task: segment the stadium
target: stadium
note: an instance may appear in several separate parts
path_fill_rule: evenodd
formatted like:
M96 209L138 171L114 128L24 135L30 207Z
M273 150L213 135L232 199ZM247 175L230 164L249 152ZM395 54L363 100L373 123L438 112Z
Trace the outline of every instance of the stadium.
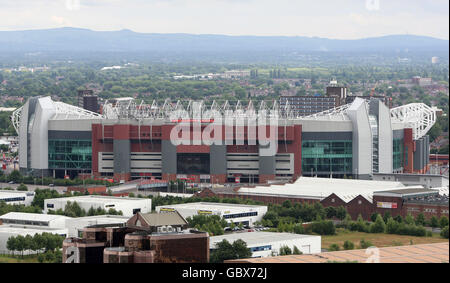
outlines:
M160 106L156 101L150 105L140 104L131 98L107 101L101 106L100 114L67 104L54 101L49 97L35 97L29 99L24 106L14 112L12 119L19 136L19 163L21 172L26 175L49 176L56 178L86 176L97 178L112 178L118 182L144 178L151 178L167 180L186 179L195 182L216 183L269 183L273 181L290 181L302 176L369 179L375 173L426 173L429 162L429 138L427 134L437 120L433 109L424 104L412 104L390 109L381 100L357 98L350 104L305 117L295 117L288 104L280 106L277 102L257 104L236 102L230 103L180 101L173 103L168 99ZM271 155L263 154L267 146L254 138L257 133L260 138L263 126L251 131L250 124L256 112L260 118L276 122L267 127L271 131L275 127L276 152ZM173 130L182 123L193 131L188 143L174 141ZM196 138L209 129L215 124L212 137L216 142L206 143ZM222 124L210 118L212 112L232 118ZM189 119L173 119L180 113L188 114ZM225 135L216 134L217 129L225 129ZM178 133L177 139L187 139Z

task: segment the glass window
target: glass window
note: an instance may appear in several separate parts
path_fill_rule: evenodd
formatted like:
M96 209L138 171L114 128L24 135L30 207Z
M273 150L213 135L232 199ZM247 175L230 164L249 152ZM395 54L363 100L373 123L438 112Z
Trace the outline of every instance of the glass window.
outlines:
M92 144L91 140L49 140L49 169L91 169L92 165Z
M352 174L352 140L344 141L337 140L321 141L315 141L309 140L302 142L302 167L304 174L308 174L309 172L313 172L313 174Z

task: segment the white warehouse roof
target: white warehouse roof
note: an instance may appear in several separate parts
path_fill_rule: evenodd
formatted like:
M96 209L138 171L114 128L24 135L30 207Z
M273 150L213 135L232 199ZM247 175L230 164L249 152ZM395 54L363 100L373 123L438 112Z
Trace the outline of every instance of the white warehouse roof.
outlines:
M69 217L58 215L41 214L31 213L10 212L1 216L0 215L0 219L4 220L6 219L10 220L23 221L44 222L50 222L55 220L66 219L70 219L70 217Z
M262 232L261 232L247 232L243 233L236 233L210 237L210 249L214 249L216 244L224 240L226 240L231 243L239 239L241 239L246 242L248 247L260 246L268 243L289 241L292 240L314 238L321 238L320 236L310 235L305 235L289 233Z
M258 186L254 188L242 188L239 190L239 194L257 194L304 198L317 199L321 200L329 196L334 193L345 202L349 202L359 195L365 197L368 201L372 202L373 192L407 188L402 183L398 182L375 181L367 180L340 179L322 178L300 177L295 183L291 184L267 186Z
M84 196L78 196L61 198L49 199L45 200L53 202L56 201L62 202L67 201L73 202L94 203L109 203L113 202L118 203L122 202L139 201L145 200L145 198L137 198L121 197L105 196L92 195L88 195Z
M179 209L205 210L214 211L227 211L228 214L234 211L243 211L243 210L247 211L263 207L268 207L264 205L246 205L242 204L224 203L216 203L198 202L195 203L189 203L177 204L169 205L171 204L166 205L158 206L159 207Z

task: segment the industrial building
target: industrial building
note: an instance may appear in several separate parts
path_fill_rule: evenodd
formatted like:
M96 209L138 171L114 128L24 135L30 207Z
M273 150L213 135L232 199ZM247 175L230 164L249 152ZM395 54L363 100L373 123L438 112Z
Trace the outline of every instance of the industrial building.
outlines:
M0 202L5 202L6 204L13 205L27 205L25 206L31 205L34 199L35 194L34 192L22 191L4 190L0 190Z
M64 216L58 215L49 215L45 214L29 213L11 212L0 216L0 225L14 225L33 226L38 227L45 228L66 229L66 220L70 219L72 218Z
M401 182L341 179L301 177L294 184L248 187L244 187L237 189L205 189L196 196L203 197L236 198L249 199L269 204L281 204L286 201L294 203L320 203L325 207L344 207L354 220L360 215L365 219L369 220L372 214L376 212L383 214L388 211L394 216L400 215L404 217L410 213L414 215L422 213L427 217L436 216L448 216L448 188L439 190L426 189L421 186L405 186ZM387 193L388 197L384 198Z
M113 224L95 225L84 228L82 238L67 238L63 243L63 263L207 263L209 259L209 234L187 229L187 222L178 212L164 214L150 214L138 213L128 220L125 226Z
M269 183L275 181L289 181L304 176L369 179L374 173L422 173L427 170L429 162L429 139L427 133L436 122L436 112L425 104L411 104L391 109L378 99L367 100L356 98L353 102L322 112L302 117L295 114L289 102L281 105L276 101L270 104L264 101L259 104L237 102L220 104L216 102L190 101L173 103L167 99L162 106L155 101L149 106L131 99L118 99L104 104L100 114L59 102L54 101L49 97L33 97L28 100L24 106L14 112L12 119L19 136L19 163L21 172L27 175L62 177L66 176L75 177L82 173L94 177L108 177L120 181L145 178L154 178L169 181L183 179L198 183ZM259 121L272 122L277 126L251 128L255 116ZM194 133L186 138L179 135L185 126ZM267 131L275 135L269 145L261 140L266 140ZM264 153L267 146L277 149L270 155ZM226 119L211 119L213 113L219 114ZM209 134L210 139L205 142L202 137ZM183 118L182 113L191 118Z
M36 234L50 233L66 237L67 233L67 229L55 228L32 226L28 226L12 224L4 224L0 226L0 254L8 254L12 252L7 249L7 242L10 237L16 237L20 235L24 237L28 235L33 236ZM34 253L32 251L23 251L25 255Z
M138 212L147 213L151 212L152 208L151 203L151 199L145 198L131 198L106 196L90 195L85 196L69 197L50 199L46 199L44 202L44 212L47 213L51 210L55 211L59 209L64 210L67 203L70 202L75 202L83 209L87 212L91 208L97 209L98 207L107 211L111 209L122 212L123 216L131 217Z
M278 256L280 251L281 247L286 246L293 250L295 246L304 254L317 254L321 252L321 236L303 235L288 233L257 232L247 232L245 233L236 233L210 237L210 250L212 251L216 248L216 244L225 240L232 244L236 240L240 239L244 241L250 249L252 253L252 258L256 258Z
M162 213L178 211L184 218L192 217L196 215L217 215L224 219L228 222L237 224L241 223L245 226L249 227L253 227L255 222L260 222L267 212L267 206L247 205L239 204L217 203L187 203L183 204L179 204L159 206L155 208L157 213Z

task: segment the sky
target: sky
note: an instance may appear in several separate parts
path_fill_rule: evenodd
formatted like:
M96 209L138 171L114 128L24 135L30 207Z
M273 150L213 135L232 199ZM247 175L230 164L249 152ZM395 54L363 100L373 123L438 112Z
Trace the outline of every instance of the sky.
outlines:
M449 0L443 0L0 0L0 30L4 31L69 27L74 27L105 31L128 29L136 32L155 33L179 33L271 36L275 35L321 37L339 39L353 39L398 34L409 34L429 36L449 40Z

